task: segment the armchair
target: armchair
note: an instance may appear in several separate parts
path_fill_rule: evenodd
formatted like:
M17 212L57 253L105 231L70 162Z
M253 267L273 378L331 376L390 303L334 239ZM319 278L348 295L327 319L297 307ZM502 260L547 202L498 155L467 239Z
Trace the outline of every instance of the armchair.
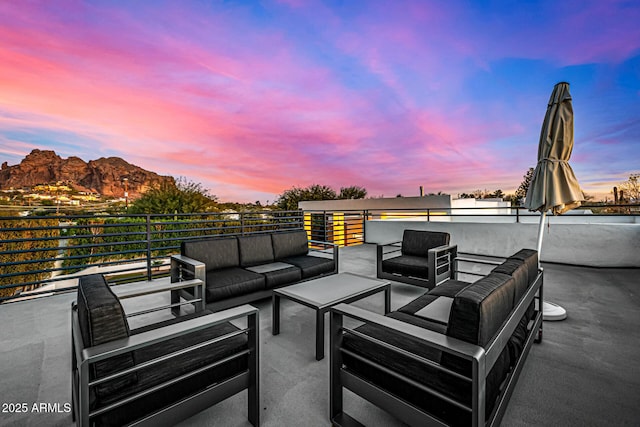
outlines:
M412 230L404 230L402 241L377 245L377 277L411 284L431 289L447 279L454 277L454 261L457 256L457 245L449 245L450 237L448 233L440 232Z
M72 305L72 415L78 426L102 425L172 425L243 390L248 389L248 419L255 426L259 425L258 309L247 305L215 313L205 310L162 322L131 330L120 302L102 275L94 274L81 277L78 286L78 299ZM229 321L246 318L246 328L240 329Z

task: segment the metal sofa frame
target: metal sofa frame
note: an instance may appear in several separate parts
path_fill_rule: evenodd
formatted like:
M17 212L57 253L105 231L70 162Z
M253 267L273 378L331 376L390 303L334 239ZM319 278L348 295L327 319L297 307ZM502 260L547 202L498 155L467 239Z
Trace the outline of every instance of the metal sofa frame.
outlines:
M331 309L330 326L330 416L333 426L360 426L361 424L345 412L343 406L343 388L347 388L411 426L445 426L444 422L425 411L399 398L373 383L360 377L343 366L342 357L344 352L364 362L422 390L426 395L435 395L442 399L447 399L456 406L472 414L472 427L499 425L518 379L524 363L533 342L540 342L542 327L542 309L543 277L542 270L539 270L537 277L511 312L507 320L489 344L485 348L429 330L345 304L337 305ZM414 338L435 349L469 360L472 365L472 376L466 379L471 387L472 405L469 406L442 395L439 391L414 381L373 361L365 359L342 347L344 333L351 333L415 360L422 364L431 366L444 371L448 370L434 362L392 345L372 338L344 326L345 317L391 329L401 335ZM486 376L491 370L529 306L535 300L537 304L532 326L526 340L521 353L508 377L506 385L489 418L485 424L485 394Z
M84 348L79 322L76 303L72 303L72 415L78 426L90 426L92 417L127 403L154 391L171 385L177 381L195 376L205 370L237 357L248 355L248 369L226 380L198 392L131 424L139 426L173 425L245 389L248 389L248 419L255 426L259 426L259 332L258 309L248 305L241 306L221 312L208 314L113 341L92 347ZM111 379L132 373L138 370L160 362L166 361L202 347L243 333L248 335L248 348L224 359L195 370L146 390L112 403L108 406L91 411L89 407L90 387ZM89 377L90 367L93 363L121 355L181 336L194 333L209 327L242 318L246 318L247 327L236 332L227 334L213 339L120 371L102 379L91 381Z
M194 259L183 255L171 255L171 281L174 282L190 279L199 279L203 281L206 288L206 265L200 261ZM247 294L229 298L223 300L212 302L206 302L206 308L212 311L217 311L263 299L272 297L272 288ZM329 254L334 262L334 269L329 273L313 277L312 279L316 279L327 275L338 273L339 257L339 247L336 243L314 240L308 240L309 249L309 253L325 254ZM172 294L172 304L178 304L180 296L188 299L194 296L187 291L183 290L178 294ZM303 282L310 279L303 279L297 283Z
M377 275L378 278L387 279L427 288L432 288L446 280L455 276L455 260L457 257L457 245L444 245L428 249L427 254L427 261L429 269L429 274L427 279L418 277L389 273L382 270L382 261L400 253L402 241L398 241L385 244L377 244L377 253L376 257ZM437 271L443 268L447 268L441 274Z

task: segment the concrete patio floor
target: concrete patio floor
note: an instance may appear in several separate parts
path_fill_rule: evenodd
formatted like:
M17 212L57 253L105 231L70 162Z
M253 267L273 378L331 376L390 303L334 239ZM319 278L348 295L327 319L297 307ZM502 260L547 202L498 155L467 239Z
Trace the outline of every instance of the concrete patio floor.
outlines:
M640 269L602 269L545 264L545 298L566 307L569 317L563 322L544 322L544 338L541 344L533 346L502 422L503 426L637 426L640 422L640 328ZM23 426L71 426L73 422L65 407L71 400L70 371L70 306L76 295L72 293L0 306L0 390L1 400L0 425ZM316 362L314 355L314 311L287 300L282 301L280 335L271 335L271 301L263 300L254 304L260 310L261 426L328 426L328 358ZM243 392L183 422L183 426L247 426L246 393ZM340 270L373 277L375 273L375 245L365 245L341 248ZM388 414L347 392L345 396L345 409L367 426L398 426L403 425ZM394 283L392 287L392 309L397 308L425 291L412 286ZM125 310L167 301L168 295L125 300ZM383 299L380 293L358 302L356 306L382 313ZM27 412L17 412L15 404L27 403ZM149 321L151 317L144 315L131 321L141 323ZM44 403L43 411L33 411ZM159 317L170 317L167 311Z

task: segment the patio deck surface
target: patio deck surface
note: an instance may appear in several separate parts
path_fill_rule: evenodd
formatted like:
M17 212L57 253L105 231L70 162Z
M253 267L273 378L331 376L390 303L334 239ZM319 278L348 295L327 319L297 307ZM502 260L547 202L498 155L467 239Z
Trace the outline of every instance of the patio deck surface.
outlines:
M545 298L566 307L569 317L563 322L544 322L544 338L541 344L533 346L502 422L503 426L637 426L640 422L640 300L640 269L600 269L548 264L544 266ZM31 301L13 303L0 306L0 412L0 425L23 426L71 426L73 422L65 407L71 400L70 367L70 306L75 297L75 292ZM264 300L254 304L260 310L261 426L328 426L328 357L316 362L314 355L314 311L287 300L282 300L280 336L271 335L271 300ZM235 396L183 422L183 426L249 426L246 416L246 391ZM373 277L375 273L375 246L367 244L340 249L340 271L357 273ZM350 393L345 392L345 409L367 426L401 426L394 418ZM393 283L391 305L394 310L425 291L413 286ZM125 309L167 301L169 294L124 301ZM357 306L381 313L383 305L382 293L357 302ZM148 315L135 318L135 322L146 323L152 316L169 317L168 311L162 314ZM10 404L27 403L27 412L17 412Z

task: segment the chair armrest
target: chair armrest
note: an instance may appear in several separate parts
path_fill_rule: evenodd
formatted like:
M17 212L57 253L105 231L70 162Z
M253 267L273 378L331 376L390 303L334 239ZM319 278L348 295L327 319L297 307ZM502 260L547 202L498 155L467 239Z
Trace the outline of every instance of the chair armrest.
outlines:
M397 253L401 251L401 247L402 241L395 242L391 242L382 244L376 244L377 253L377 257L378 263L384 259L389 255Z
M315 248L310 244L310 251L314 251L319 252L325 254L330 254L331 258L334 262L334 273L338 273L339 259L339 245L335 243L310 239L308 242L314 244L319 245L323 245L324 247L323 249L319 249ZM331 250L329 253L327 250L329 246Z
M433 331L373 312L356 307L352 305L342 303L330 308L331 312L340 316L345 316L355 320L381 326L390 329L399 334L411 338L418 339L426 345L468 360L481 360L484 356L485 351L482 347ZM395 348L402 352L407 350Z
M258 309L249 305L241 306L205 315L148 331L125 338L87 348L78 353L80 357L77 364L92 363L149 346L184 335L202 330L212 326L256 314L258 314ZM77 320L77 315L74 311L74 333L79 330L79 325L76 324ZM80 339L79 343L82 343L82 338L78 335Z
M184 280L185 272L187 272L187 276L191 276L189 278L199 279L205 282L206 278L206 264L202 262L183 255L172 255L170 259L171 263L171 282L175 282Z
M429 282L435 286L450 278L455 278L456 274L457 245L453 244L454 245L444 245L429 249L427 252L427 256L429 271ZM438 272L443 269L445 271Z

